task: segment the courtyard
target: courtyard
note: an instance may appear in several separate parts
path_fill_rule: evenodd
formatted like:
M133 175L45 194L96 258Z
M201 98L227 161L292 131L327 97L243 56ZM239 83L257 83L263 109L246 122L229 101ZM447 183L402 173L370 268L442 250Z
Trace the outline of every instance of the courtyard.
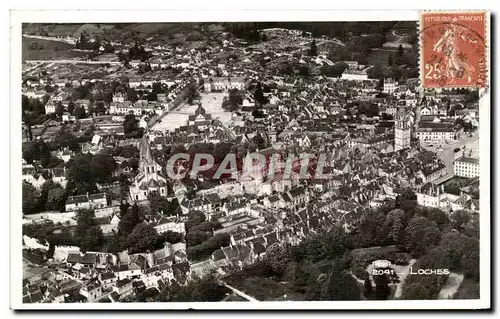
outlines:
M197 104L190 105L185 102L175 109L166 113L166 115L151 128L154 131L173 131L177 128L186 125L189 115L193 115L198 106ZM228 124L231 119L231 113L222 109L222 102L224 97L228 94L224 92L215 92L213 93L201 93L200 97L202 106L206 111L207 114L211 114L213 119L218 119L224 124Z

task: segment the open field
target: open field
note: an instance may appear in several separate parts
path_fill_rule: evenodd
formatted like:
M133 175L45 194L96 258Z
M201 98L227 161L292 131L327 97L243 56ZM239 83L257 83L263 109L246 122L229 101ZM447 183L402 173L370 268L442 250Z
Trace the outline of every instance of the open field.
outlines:
M88 55L89 52L73 51L73 45L67 43L56 41L37 39L32 39L23 37L22 46L22 60L52 60L74 58L80 57ZM31 43L38 43L43 48L39 50L35 49L30 49Z
M165 131L173 131L178 127L186 125L189 115L193 115L198 106L196 105L191 105L184 103L176 109L169 112L157 123L151 128L152 130ZM201 102L207 113L212 115L212 119L218 119L223 123L228 123L231 118L231 113L224 111L221 106L222 104L222 100L226 93L203 93L201 96Z
M373 65L375 64L379 64L384 67L388 67L388 60L390 53L394 57L397 52L397 48L379 48L377 49L373 49L372 51L367 58L368 62Z
M301 296L293 292L286 284L275 281L273 278L269 278L264 263L260 262L253 265L238 272L231 274L223 279L227 284L239 290L260 301L269 301L281 299L284 295L288 296L287 300L301 300Z

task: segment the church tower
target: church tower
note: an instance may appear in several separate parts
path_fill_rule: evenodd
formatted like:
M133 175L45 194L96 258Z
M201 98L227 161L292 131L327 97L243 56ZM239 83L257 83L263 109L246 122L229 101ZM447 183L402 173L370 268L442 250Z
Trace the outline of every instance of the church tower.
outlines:
M411 133L411 125L409 117L404 109L399 109L395 117L395 140L394 151L398 152L397 151L408 148L410 147Z

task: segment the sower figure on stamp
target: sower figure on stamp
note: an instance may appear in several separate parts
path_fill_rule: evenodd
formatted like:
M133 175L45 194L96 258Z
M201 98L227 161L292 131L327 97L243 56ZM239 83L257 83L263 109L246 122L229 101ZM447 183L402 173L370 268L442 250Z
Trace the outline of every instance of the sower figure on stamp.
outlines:
M465 74L467 71L467 77L469 83L472 79L471 74L476 70L465 61L466 57L463 53L459 51L459 46L458 42L461 40L468 42L470 42L459 29L463 27L452 24L451 26L437 42L433 48L434 52L444 52L444 73L450 84L456 79L463 79Z

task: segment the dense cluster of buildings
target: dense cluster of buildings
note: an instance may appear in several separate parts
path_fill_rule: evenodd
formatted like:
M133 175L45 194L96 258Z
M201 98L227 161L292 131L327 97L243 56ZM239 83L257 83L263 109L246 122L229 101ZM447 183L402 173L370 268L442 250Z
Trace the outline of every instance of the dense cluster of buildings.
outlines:
M190 217L202 214L206 221L221 224L218 229L206 230L212 237L226 233L230 239L229 245L217 247L208 255L191 259L189 252L201 248L182 241L174 244L165 242L163 249L134 254L97 252L81 252L79 247L56 246L53 258L42 265L30 265L25 272L23 295L25 302L120 301L149 288L161 289L175 282L183 285L194 275L202 276L215 270L221 274L227 274L261 260L271 246L286 243L296 245L309 236L340 226L348 232L355 230L365 214L389 201L394 201L406 188L416 192L418 205L443 209L447 212L458 210L479 211L478 200L473 191L478 189L479 162L473 155L460 157L451 162L429 148L434 144L453 149L454 143L464 137L464 128L456 123L458 119L478 128L476 105L462 105L460 93L431 97L419 91L418 79L384 79L382 87L377 89L377 81L368 79L369 65L360 65L355 61L345 61L348 67L339 78L282 75L271 67L263 68L259 61L263 59L268 62L292 58L279 49L263 50L225 40L219 47L203 50L187 50L166 48L159 44L152 45L153 58L148 62L153 69L168 68L167 59L182 71L171 78L156 77L151 74L129 78L124 90L112 92L111 101L104 104L106 114L84 119L71 119L82 126L91 127L100 134L89 143L82 145L82 153L100 154L108 145L131 145L139 149L139 166L134 171L127 159L113 156L118 165L114 176L126 175L130 184L122 200L146 205L152 194L178 201L180 207L176 214L168 216L157 211L144 221L160 234L170 232L187 235L186 224ZM267 161L264 166L245 172L239 166L236 176L214 179L205 174L197 174L194 179L172 180L166 172L164 151L202 145L218 145L223 143L231 144L231 152L238 152L243 162L252 160L252 155L263 155ZM74 221L76 212L82 209L93 210L96 222L106 237L116 234L120 221L119 204L108 199L106 191L120 185L101 185L98 193L67 197L64 213L53 212L25 219L26 223ZM184 124L171 130L151 130L154 124L184 101L189 88L194 82L201 94L237 92L241 97L227 121L216 121L201 101ZM315 164L322 154L326 155L323 172L327 178L320 179L310 170L303 179L300 162L286 174L280 169L270 178L270 157L309 153ZM23 180L39 189L50 179L66 188L67 176L65 167L44 169L38 162L23 166ZM56 113L59 103L68 113L70 85L59 85L61 80L52 80L56 89L45 105L46 115ZM121 126L125 115L133 114L144 131L142 139L125 137ZM455 176L472 180L456 194L444 193L443 182ZM131 89L150 94L158 83L163 91L148 99L143 96L132 102L127 93ZM289 36L308 36L299 33L269 28L269 36L278 37L284 32ZM79 99L70 102L88 111L92 103L88 100ZM128 63L133 70L143 67L144 62L132 60ZM61 150L59 155L66 162L75 154ZM189 161L179 163L178 169L189 171ZM112 82L117 78L88 79L95 82ZM234 56L221 55L221 50Z

